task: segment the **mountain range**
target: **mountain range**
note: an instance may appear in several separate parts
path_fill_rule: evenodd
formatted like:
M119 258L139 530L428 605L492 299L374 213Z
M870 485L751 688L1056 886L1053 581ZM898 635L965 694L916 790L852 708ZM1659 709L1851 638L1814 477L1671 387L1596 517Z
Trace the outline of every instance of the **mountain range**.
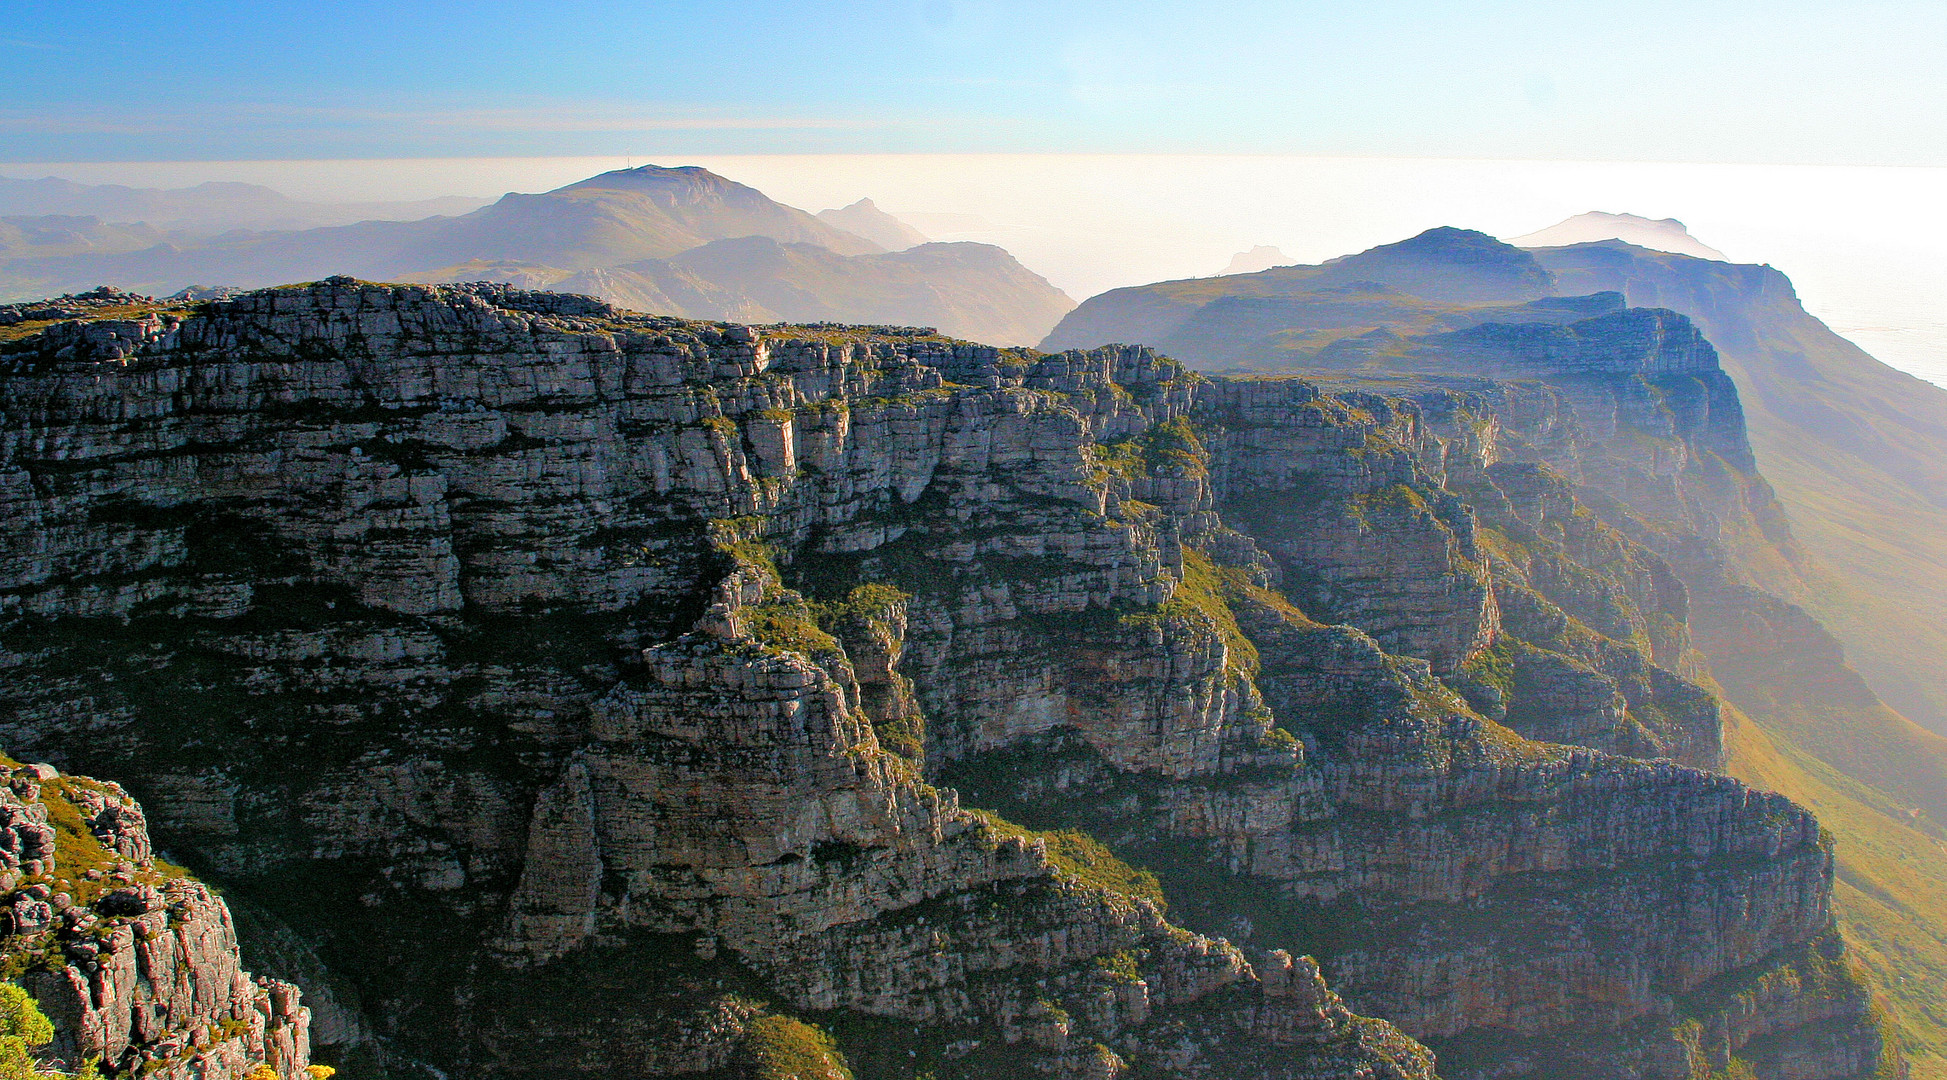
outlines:
M319 202L293 199L265 186L236 182L208 182L180 189L139 188L116 184L90 185L54 177L32 179L0 177L0 215L90 217L106 222L139 223L161 230L202 237L235 230L305 229L379 219L406 220L467 213L488 200L454 196L413 201Z
M59 1017L65 1056L171 1080L303 1079L310 1051L366 1075L996 1077L1470 1080L1880 1080L1947 1077L1947 721L1938 671L1946 595L1947 395L1878 364L1805 313L1781 273L1606 240L1526 248L1450 227L1326 262L1120 289L1072 306L998 247L957 242L883 250L906 237L870 201L812 216L702 170L647 167L441 219L226 237L172 253L211 259L224 243L266 269L328 251L431 265L401 285L338 277L199 301L105 291L0 308L0 573L0 744L55 764L16 766L0 802L0 862L13 921L0 956ZM232 1045L221 1004L158 1008L116 956L179 931L172 903L237 936L138 961L188 986L224 980L261 1020ZM225 896L220 901L170 863L113 856L150 849L140 821ZM991 341L1026 340L1053 323L1040 350L954 340L937 329L978 324ZM156 249L16 259L34 266L172 255ZM44 248L92 242L80 226L19 235Z
M995 246L970 243L927 243L893 252L846 257L815 244L781 242L761 235L704 244L668 259L649 260L583 271L547 284L549 289L596 296L633 310L748 323L829 322L931 326L953 335L1004 345L1032 343L1074 306L1064 295Z
M1044 341L1044 349L1142 340L1202 368L1299 373L1391 386L1396 379L1509 377L1591 351L1644 350L1655 335L1628 304L1688 318L1716 353L1738 388L1764 484L1750 493L1760 506L1776 495L1777 512L1742 530L1716 526L1731 572L1692 573L1693 616L1713 679L1751 725L1732 740L1731 770L1806 799L1840 832L1841 918L1854 940L1864 943L1911 1036L1935 1062L1947 1051L1947 1030L1934 992L1947 978L1947 738L1947 688L1937 661L1947 648L1947 533L1940 462L1947 461L1947 391L1881 364L1805 312L1780 271L1642 248L1616 239L1526 250L1465 230L1435 229L1407 241L1319 265L1116 290L1085 302Z
M408 221L376 220L300 230L232 230L207 238L63 218L10 218L0 223L0 291L23 297L77 292L102 284L162 295L196 284L246 287L344 274L366 278L432 281L497 280L551 288L579 274L575 284L624 303L650 304L661 313L706 318L731 317L935 325L948 332L1000 344L1032 343L1073 305L1062 293L998 249L971 244L935 245L909 257L848 260L886 254L886 246L700 168L646 166L606 173L542 194L512 194L469 213ZM147 203L127 191L55 189L50 197L62 205L102 206L195 202L182 193L154 193ZM902 246L919 234L867 202L829 213ZM749 245L701 252L708 244L760 237L784 246L761 256ZM698 250L684 265L649 265ZM204 187L189 193L221 200Z

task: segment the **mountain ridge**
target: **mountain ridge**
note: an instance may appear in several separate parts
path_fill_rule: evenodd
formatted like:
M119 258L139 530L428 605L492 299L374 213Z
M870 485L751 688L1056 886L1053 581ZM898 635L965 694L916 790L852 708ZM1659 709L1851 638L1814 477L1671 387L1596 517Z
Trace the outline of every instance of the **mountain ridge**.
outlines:
M208 282L247 286L336 275L435 282L490 280L581 291L668 314L753 321L835 321L939 325L951 333L1000 344L1027 344L1039 339L1073 304L1065 295L997 248L972 244L910 246L900 253L699 167L645 166L600 174L541 194L512 193L465 216L405 222L371 222L299 232L230 234L212 239L111 229L68 220L0 221L0 242L17 249L0 262L0 288L77 293L101 283L157 295ZM854 219L870 210L865 230L919 236L865 202L847 209ZM726 256L740 251L747 265Z
M1947 763L1940 740L1885 704L1883 694L1937 724L1932 647L1942 640L1935 607L1943 562L1925 546L1936 531L1913 526L1934 516L1942 392L1878 364L1803 311L1784 276L1772 268L1725 264L1608 241L1528 252L1565 293L1605 293L1526 305L1438 303L1386 289L1319 289L1317 269L1298 268L1212 282L1169 282L1106 294L1081 305L1047 343L1078 346L1119 339L1146 340L1208 366L1381 378L1394 371L1460 374L1504 355L1493 350L1460 357L1438 346L1442 335L1500 323L1502 338L1551 334L1549 303L1623 302L1687 311L1717 349L1748 405L1756 457L1775 486L1780 512L1726 538L1729 576L1699 565L1685 572L1696 590L1698 635L1727 694L1766 734L1738 744L1768 761L1732 763L1813 791L1859 832L1857 849L1842 844L1848 932L1883 942L1875 961L1918 1045L1929 1047L1928 1075L1941 1075L1947 1036L1910 972L1947 976L1947 911L1926 904L1924 888L1901 885L1899 905L1866 899L1876 875L1908 875L1877 851L1937 859L1938 815L1947 791ZM1947 867L1934 867L1921 880L1936 880Z
M117 224L141 223L208 235L239 229L299 228L346 224L375 219L411 220L430 216L462 214L482 206L490 200L453 196L411 201L320 202L292 199L269 187L237 182L211 181L179 189L140 188L116 184L90 185L51 176L33 179L0 176L0 215L94 217Z
M1507 239L1508 244L1525 248L1560 247L1612 239L1647 248L1721 262L1731 262L1722 252L1703 243L1690 234L1683 223L1673 218L1654 220L1628 213L1587 212L1567 219L1545 229Z
M1742 432L1723 374L1582 370L1571 379L1330 387L1299 379L1208 380L1145 348L1050 354L970 345L913 329L725 326L630 314L586 298L489 286L391 286L337 279L196 305L129 301L5 326L3 544L57 541L10 565L0 642L24 664L0 701L4 737L117 768L171 840L274 914L304 910L389 1046L420 1061L510 1075L705 1072L726 1066L756 1012L812 1028L871 1076L1151 1073L1278 1077L1431 1076L1460 1080L1520 1074L1689 1078L1742 1070L1834 1080L1898 1074L1899 1063L1832 927L1832 845L1809 812L1716 773L1725 728L1699 672L1675 563L1703 516L1749 529L1757 491L1715 445Z
M101 283L143 292L166 293L198 281L248 286L345 274L378 278L429 271L475 259L510 260L576 270L673 255L716 239L746 235L771 235L787 241L817 243L848 255L879 251L869 240L832 228L807 213L773 202L755 190L696 167L644 166L602 174L540 194L513 193L463 216L399 222L372 221L293 232L234 233L190 246L163 244L149 250L99 256L48 257L14 260L3 267L23 287L31 281L50 291L76 292Z

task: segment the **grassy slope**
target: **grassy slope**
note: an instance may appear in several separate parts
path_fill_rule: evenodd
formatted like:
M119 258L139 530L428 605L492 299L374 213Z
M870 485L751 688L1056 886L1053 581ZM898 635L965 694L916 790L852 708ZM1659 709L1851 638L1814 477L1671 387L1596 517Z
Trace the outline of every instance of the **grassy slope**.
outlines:
M1796 746L1789 737L1732 709L1726 709L1726 738L1730 772L1749 783L1784 794L1813 809L1838 838L1838 884L1834 896L1841 928L1886 998L1907 1048L1915 1080L1947 1079L1947 1005L1939 991L1947 982L1947 845L1912 826L1900 805Z
M1837 657L1798 656L1781 663L1746 664L1720 654L1710 657L1726 698L1807 754L1874 792L1925 832L1947 839L1947 739L1913 724L1874 695L1857 673Z
M1793 518L1795 536L1820 562L1806 574L1807 590L1797 598L1846 644L1849 655L1878 691L1904 713L1937 731L1947 731L1947 681L1937 661L1947 653L1947 456L1947 391L1888 368L1828 330L1792 303L1770 305L1778 309L1762 328L1764 354L1726 348L1727 367L1746 394L1752 440L1762 469ZM1814 408L1792 404L1792 395L1818 397Z
M1906 485L1850 455L1826 451L1788 431L1753 432L1761 466L1793 518L1795 535L1823 564L1809 570L1806 591L1795 598L1846 644L1848 655L1876 689L1904 713L1936 731L1947 731L1947 682L1940 679L1939 659L1947 650L1947 511L1922 500Z

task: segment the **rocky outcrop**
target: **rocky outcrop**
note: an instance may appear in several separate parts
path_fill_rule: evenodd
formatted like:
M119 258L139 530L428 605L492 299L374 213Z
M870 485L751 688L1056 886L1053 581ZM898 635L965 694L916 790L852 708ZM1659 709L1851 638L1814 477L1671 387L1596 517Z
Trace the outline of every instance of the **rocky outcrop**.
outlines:
M1488 323L1432 338L1429 345L1453 355L1458 366L1471 373L1510 378L1537 375L1720 375L1715 350L1689 319L1669 310L1631 308L1567 324L1543 322Z
M1262 977L1234 946L1170 926L1155 901L1090 886L1100 866L1077 866L1040 839L960 808L954 794L930 788L904 759L881 750L848 661L811 623L789 625L803 601L782 588L769 568L744 556L756 537L721 529L715 539L734 563L694 634L645 650L631 676L591 709L590 742L537 801L523 875L510 904L507 959L520 966L556 960L601 933L701 934L703 952L736 955L795 1008L987 1029L1045 1071L1086 1072L1101 1058L1174 1073L1198 1067L1210 1054L1243 1056L1234 1043L1260 1038L1288 1047L1316 1075L1431 1075L1430 1056L1389 1028L1333 1011L1286 1009L1288 956ZM1177 1031L1192 1022L1218 1034L1214 1050L1183 1049Z
M153 858L142 809L116 784L61 775L48 765L11 766L12 779L0 792L0 881L10 892L0 958L54 1023L55 1041L38 1053L69 1070L94 1060L108 1076L139 1075L171 1080L242 1080L267 1066L282 1080L309 1080L309 1015L296 986L244 972L229 908L206 886Z
M1803 810L1705 771L1601 750L1715 762L1715 702L1686 678L1685 594L1632 506L1705 507L1685 465L1733 429L1703 375L1702 408L1658 413L1672 434L1630 453L1588 454L1591 401L1624 416L1642 400L1619 383L1571 391L1530 385L1345 392L1298 381L1208 382L1145 349L1015 353L889 328L745 328L635 316L583 299L488 287L394 287L337 281L47 329L7 349L0 407L0 544L7 737L131 779L167 838L290 917L294 891L393 1047L444 1068L625 1074L720 1067L758 1015L816 1017L859 1062L899 1046L907 1069L1268 1076L1430 1075L1417 1035L1458 1055L1442 1075L1691 1075L1696 1031L1723 1032L1711 1051L1835 1080L1881 1045L1858 984L1832 967L1818 997L1711 995L1728 981L1782 987L1803 949L1830 948L1831 850ZM1556 480L1569 467L1658 481L1603 515Z

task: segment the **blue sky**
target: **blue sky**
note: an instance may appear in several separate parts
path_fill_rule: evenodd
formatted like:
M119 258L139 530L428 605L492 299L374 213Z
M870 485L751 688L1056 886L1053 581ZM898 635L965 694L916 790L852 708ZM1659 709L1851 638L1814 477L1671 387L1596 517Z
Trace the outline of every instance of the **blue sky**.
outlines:
M899 0L876 3L280 3L91 4L0 1L0 161L202 160L607 154L963 152L1206 152L1947 165L1947 4L1657 3L1090 4Z

